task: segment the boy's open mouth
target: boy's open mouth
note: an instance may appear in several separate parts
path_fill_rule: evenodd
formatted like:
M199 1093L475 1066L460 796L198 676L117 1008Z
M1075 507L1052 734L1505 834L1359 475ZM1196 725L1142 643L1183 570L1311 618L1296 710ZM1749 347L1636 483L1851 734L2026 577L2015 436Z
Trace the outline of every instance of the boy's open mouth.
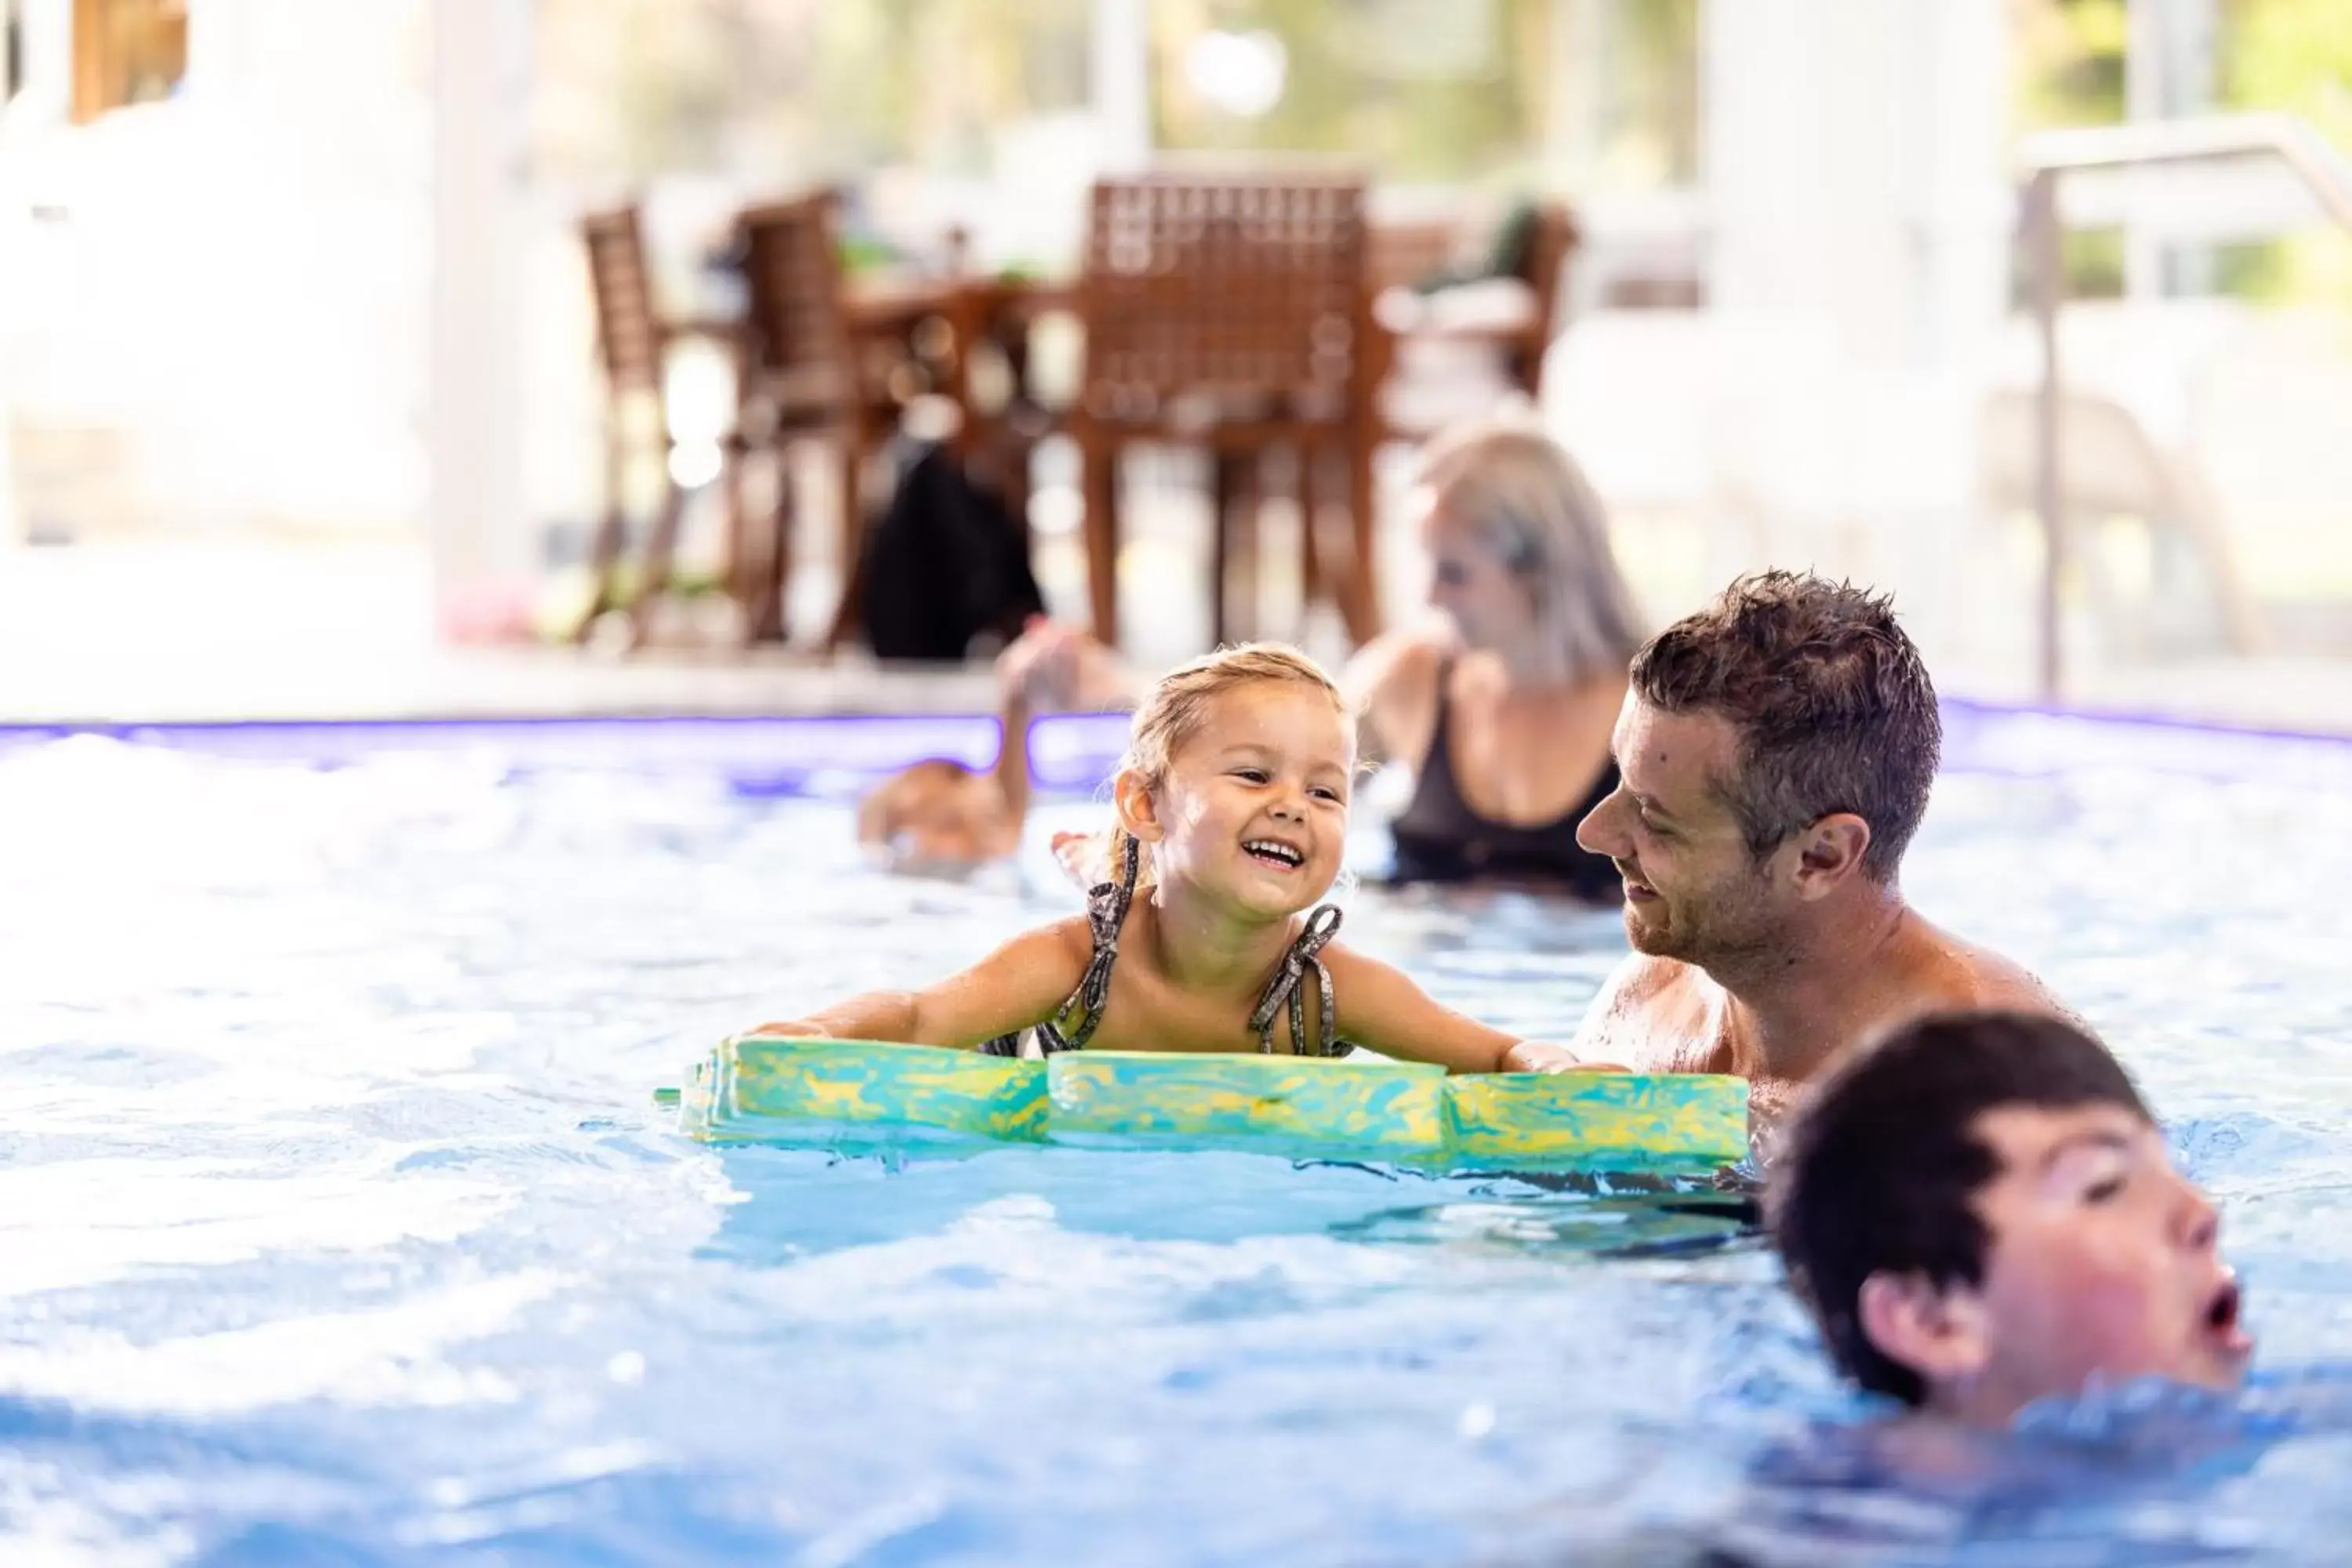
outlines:
M2242 1293L2240 1286L2233 1279L2226 1281L2216 1289L2208 1303L2203 1318L2205 1328L2220 1347L2232 1354L2242 1354L2251 1350L2252 1341L2240 1325Z
M1302 851L1282 842L1267 839L1245 841L1242 847L1245 853L1263 863L1286 870L1295 870L1303 865L1305 857Z

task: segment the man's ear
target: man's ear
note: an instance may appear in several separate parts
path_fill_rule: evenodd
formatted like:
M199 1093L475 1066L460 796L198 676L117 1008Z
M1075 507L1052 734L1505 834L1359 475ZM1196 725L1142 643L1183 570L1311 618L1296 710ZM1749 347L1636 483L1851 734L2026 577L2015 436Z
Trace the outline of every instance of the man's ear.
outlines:
M1922 1273L1877 1271L1863 1281L1856 1304L1857 1319L1863 1335L1880 1354L1915 1373L1931 1390L1961 1382L1980 1373L1990 1359L1990 1348L1982 1303L1976 1290L1958 1280L1939 1288Z
M1158 843L1165 834L1157 818L1156 805L1146 779L1140 773L1129 768L1116 774L1113 786L1114 804L1121 826L1133 837L1145 843Z
M1873 834L1867 821L1853 813L1833 813L1819 819L1796 834L1794 870L1800 898L1816 900L1844 884L1849 879L1861 873Z

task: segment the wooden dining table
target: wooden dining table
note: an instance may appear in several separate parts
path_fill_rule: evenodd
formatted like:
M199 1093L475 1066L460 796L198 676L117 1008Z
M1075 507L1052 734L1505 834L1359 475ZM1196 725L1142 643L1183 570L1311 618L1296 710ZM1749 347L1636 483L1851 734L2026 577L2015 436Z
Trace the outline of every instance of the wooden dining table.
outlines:
M949 444L965 457L988 438L1002 410L977 405L969 373L977 350L988 343L1004 356L1013 380L1013 399L1035 406L1027 381L1028 331L1041 316L1076 310L1078 293L1074 284L1024 276L968 274L943 276L897 274L850 278L843 300L853 339L859 344L881 342L902 348L931 376L928 390L952 403L961 416Z

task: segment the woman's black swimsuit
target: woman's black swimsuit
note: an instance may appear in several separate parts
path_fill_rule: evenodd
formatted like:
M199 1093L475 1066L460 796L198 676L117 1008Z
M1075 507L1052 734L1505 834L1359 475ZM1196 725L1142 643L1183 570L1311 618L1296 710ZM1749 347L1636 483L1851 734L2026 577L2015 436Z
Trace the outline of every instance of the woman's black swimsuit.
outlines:
M1342 915L1334 906L1316 907L1269 982L1248 1022L1258 1034L1260 1053L1274 1053L1276 1019L1286 1007L1294 1052L1300 1055L1343 1056L1351 1047L1337 1037L1333 980L1318 955L1340 928ZM1133 898L1139 868L1139 843L1128 836L1120 878L1096 885L1088 893L1088 917L1093 933L1093 954L1077 988L1052 1018L1035 1026L1034 1033L1043 1054L1083 1049L1100 1026L1106 1009L1119 935ZM1311 970L1319 992L1319 1026L1314 1049L1307 1047L1304 980ZM982 1043L979 1049L989 1056L1018 1057L1022 1039L1017 1031Z
M1391 881L1440 883L1487 879L1542 882L1591 902L1615 902L1622 895L1622 879L1612 860L1583 849L1576 841L1576 827L1582 818L1616 789L1620 778L1613 762L1606 763L1583 801L1549 823L1522 827L1476 815L1462 796L1449 752L1451 661L1439 668L1436 720L1432 740L1417 774L1412 800L1391 825L1394 851Z

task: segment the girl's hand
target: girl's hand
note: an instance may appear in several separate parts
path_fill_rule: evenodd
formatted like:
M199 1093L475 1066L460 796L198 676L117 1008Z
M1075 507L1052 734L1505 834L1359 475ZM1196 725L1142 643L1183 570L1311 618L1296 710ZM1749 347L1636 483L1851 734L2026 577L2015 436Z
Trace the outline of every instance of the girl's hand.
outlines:
M1131 706L1138 700L1138 683L1113 650L1086 633L1051 621L1042 616L1031 618L1023 631L998 657L995 669L1001 700L1021 699L1045 710L1099 710Z
M1565 1047L1541 1042L1518 1041L1506 1050L1501 1071L1551 1073L1568 1071L1630 1073L1632 1069L1621 1064L1584 1060Z
M1020 702L1055 711L1072 707L1077 694L1077 669L1081 636L1040 616L1030 618L1022 633L998 655L995 670L1001 701L1007 705Z
M1066 875L1082 890L1089 890L1101 879L1108 862L1108 835L1101 832L1090 833L1066 830L1053 835L1050 843L1053 855Z

